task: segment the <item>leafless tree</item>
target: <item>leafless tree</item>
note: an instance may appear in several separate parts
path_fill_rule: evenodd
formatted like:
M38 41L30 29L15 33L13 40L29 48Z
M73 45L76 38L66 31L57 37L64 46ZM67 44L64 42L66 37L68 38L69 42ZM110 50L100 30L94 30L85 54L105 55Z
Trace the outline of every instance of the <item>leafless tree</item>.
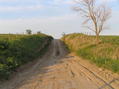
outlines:
M76 6L74 8L75 11L79 11L81 14L85 19L86 20L82 23L84 24L88 24L88 25L84 27L86 27L94 32L95 32L96 36L96 41L98 44L100 39L99 38L101 32L105 29L107 29L107 27L105 26L108 19L110 18L111 14L111 8L110 8L104 4L100 4L96 2L99 0L75 0L76 4Z

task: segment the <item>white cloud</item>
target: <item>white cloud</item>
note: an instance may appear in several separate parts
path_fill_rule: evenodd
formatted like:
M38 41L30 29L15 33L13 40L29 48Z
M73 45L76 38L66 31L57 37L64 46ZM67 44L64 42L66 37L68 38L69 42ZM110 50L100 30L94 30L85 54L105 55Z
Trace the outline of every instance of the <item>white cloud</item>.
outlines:
M85 32L89 30L83 30L85 29L81 28L81 23L82 19L79 17L81 16L69 15L70 14L63 16L52 17L44 18L36 18L22 19L6 20L0 20L0 25L1 33L9 33L7 32L14 33L18 33L16 32L20 33L25 31L25 29L29 28L36 32L36 31L41 30L41 31L55 36L55 37L59 37L62 33L63 32L82 32L84 31ZM43 8L45 7L40 4L39 5L25 6L21 7L23 6L0 6L0 12L1 12L8 11L6 12L13 11L17 11L38 10ZM117 20L119 13L118 11L117 13L113 13L113 16L111 20L110 24L113 30L106 32L108 34L113 33L111 34L115 33L113 34L119 34L119 30L118 32L119 27L117 23L119 23L118 18ZM63 5L68 4L73 4L73 0L54 0L54 3L51 4L59 4L57 5L65 4ZM110 2L114 2L117 0L104 0L102 1ZM0 0L1 1L21 1L19 0ZM24 2L29 1L36 1L34 0L27 0ZM38 1L42 1L40 0L35 0ZM22 1L24 0L20 0ZM101 1L103 0L99 0ZM65 11L65 8L64 9Z
M17 1L15 0L0 0L0 2L12 1Z
M64 4L74 4L74 1L72 0L53 0L53 4L59 5Z
M89 30L87 29L82 28L81 21L83 21L81 17L77 15L73 14L69 15L59 16L54 17L40 18L36 18L22 19L6 20L0 20L0 27L1 31L0 33L18 33L16 32L20 33L25 32L26 28L27 30L28 28L33 30L33 32L39 31L40 30L42 32L52 35L56 37L60 37L63 31L64 32L68 33L77 32L89 32ZM119 30L118 32L119 27L117 23L119 23L119 20L117 19L119 14L119 11L114 11L112 15L112 17L109 23L111 28L112 29L106 30L101 34L106 34L119 35Z
M30 11L34 10L38 10L43 8L43 6L41 5L33 5L31 6L0 6L0 12L10 12L14 11L12 12L17 11L26 11L30 10Z
M72 5L75 4L75 0L53 0L53 4L59 5L64 4L68 4ZM108 3L117 2L119 0L95 0L98 1L100 3Z
M71 5L76 3L72 0L68 0L63 3L67 4L71 4Z
M15 2L28 1L35 1L33 2L38 1L43 1L41 0L0 0L0 2Z
M115 2L119 0L103 0L101 1L108 2Z
M117 0L97 0L98 3L107 3L105 4L117 3L119 1Z
M0 27L1 31L0 33L18 33L16 32L20 33L25 32L26 28L27 30L28 28L33 30L33 32L39 31L40 30L42 32L52 35L56 37L60 37L63 32L72 32L81 31L79 30L80 26L80 20L79 22L80 17L76 15L72 14L74 15L57 16L57 17L40 18L36 18L22 19L6 20L0 20Z

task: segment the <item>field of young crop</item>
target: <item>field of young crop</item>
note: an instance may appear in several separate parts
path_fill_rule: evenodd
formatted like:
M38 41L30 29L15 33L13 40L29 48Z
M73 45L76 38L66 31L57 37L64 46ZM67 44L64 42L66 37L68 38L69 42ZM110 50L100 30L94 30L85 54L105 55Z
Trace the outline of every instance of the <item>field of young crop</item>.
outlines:
M68 46L68 48L72 51L76 52L78 56L82 57L83 59L87 59L91 61L91 62L96 64L97 66L101 67L106 68L113 71L114 72L118 72L119 74L119 36L101 36L100 39L100 43L98 44L94 44L96 43L95 38L95 36L88 36L83 34L75 33L73 34L69 34L62 38Z
M42 53L45 51L46 51L48 46L53 38L50 36L44 34L32 35L23 35L3 34L4 35L0 35L0 79L8 79L10 75L14 71L20 66L26 63L31 61L36 58L44 54Z

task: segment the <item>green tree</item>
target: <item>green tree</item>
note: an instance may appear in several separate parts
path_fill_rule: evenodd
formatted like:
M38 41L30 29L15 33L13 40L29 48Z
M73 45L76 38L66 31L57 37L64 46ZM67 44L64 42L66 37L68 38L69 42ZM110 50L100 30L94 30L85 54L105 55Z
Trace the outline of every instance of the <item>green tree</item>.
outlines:
M41 31L38 31L37 34L41 34Z
M31 29L27 29L26 32L28 34L32 34L32 30Z

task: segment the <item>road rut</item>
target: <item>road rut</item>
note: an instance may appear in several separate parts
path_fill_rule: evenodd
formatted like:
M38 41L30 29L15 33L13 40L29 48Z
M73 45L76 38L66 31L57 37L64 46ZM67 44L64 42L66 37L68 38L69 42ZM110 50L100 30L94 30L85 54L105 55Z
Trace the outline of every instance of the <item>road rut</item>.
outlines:
M30 64L31 65L25 65L28 67L23 68L23 70L18 71L18 73L11 79L2 83L0 83L0 89L119 89L119 85L118 76L117 74L116 77L113 77L113 74L110 72L103 71L103 70L82 59L78 57L73 54L68 54L67 50L64 45L60 40L53 40L50 46L49 47L49 51L41 58L35 62ZM107 79L106 77L107 74Z

